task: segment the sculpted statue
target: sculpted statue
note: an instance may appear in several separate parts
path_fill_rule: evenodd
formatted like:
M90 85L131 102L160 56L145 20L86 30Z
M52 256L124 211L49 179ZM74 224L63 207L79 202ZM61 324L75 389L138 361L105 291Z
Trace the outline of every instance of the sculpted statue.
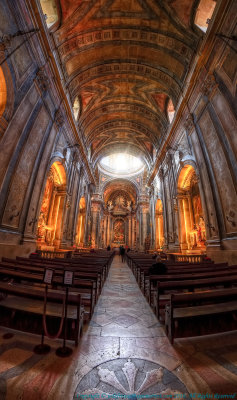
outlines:
M132 209L132 201L127 201L127 207L128 211L131 211Z
M44 241L46 233L46 227L45 216L43 212L41 210L38 223L38 230L37 235L39 240Z
M112 201L108 201L108 211L111 211L113 209L113 205Z

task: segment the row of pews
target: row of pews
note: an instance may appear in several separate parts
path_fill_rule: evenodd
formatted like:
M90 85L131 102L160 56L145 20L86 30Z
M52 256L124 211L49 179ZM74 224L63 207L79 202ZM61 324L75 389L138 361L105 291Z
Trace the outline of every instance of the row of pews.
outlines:
M69 289L67 313L67 339L74 340L76 346L82 333L83 321L88 321L91 317L105 281L114 255L113 251L98 251L94 253L81 253L70 258L32 258L16 257L16 259L7 258L3 257L0 263L0 325L33 333L45 334L50 337L61 337L60 326L62 327L63 316L65 312L65 302L66 292L64 278L65 271L73 271L73 282ZM53 275L52 280L46 291L45 275L46 271L53 271Z
M168 336L171 342L176 338L236 330L237 328L237 265L228 266L228 263L222 263L216 264L210 260L204 260L199 263L189 263L185 261L177 262L171 260L162 262L166 263L167 271L166 275L149 275L148 270L155 261L150 254L128 252L127 255L127 262L134 274L140 287L158 318L165 323L165 328Z

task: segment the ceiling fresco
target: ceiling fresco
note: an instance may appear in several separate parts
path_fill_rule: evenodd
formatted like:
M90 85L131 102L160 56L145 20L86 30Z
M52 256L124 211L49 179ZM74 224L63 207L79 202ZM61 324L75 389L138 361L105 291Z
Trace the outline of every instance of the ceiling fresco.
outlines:
M175 107L181 94L190 65L197 48L200 37L193 25L194 15L198 4L198 0L85 0L81 1L61 0L61 25L54 34L55 39L61 59L67 86L73 103L77 96L80 102L80 114L78 118L78 124L86 145L91 152L91 159L94 165L104 156L114 152L128 151L132 154L142 156L148 165L152 165L154 153L158 149L169 126L167 110L170 99Z

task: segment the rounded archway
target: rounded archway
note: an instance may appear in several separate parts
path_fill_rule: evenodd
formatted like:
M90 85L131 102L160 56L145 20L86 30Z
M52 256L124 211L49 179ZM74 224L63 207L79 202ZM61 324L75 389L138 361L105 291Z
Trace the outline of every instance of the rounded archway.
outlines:
M52 165L49 171L46 183L42 202L40 212L38 223L37 236L37 248L43 250L47 249L49 250L53 250L60 247L61 239L63 216L64 211L66 180L66 175L65 170L62 164L58 160L52 164Z
M79 208L77 224L76 232L75 243L76 247L81 248L83 247L84 243L85 226L86 212L86 202L85 197L82 197L80 200L79 204Z
M206 250L206 232L203 209L201 199L198 182L198 178L194 168L192 165L185 165L181 170L178 181L178 201L179 205L180 227L180 244L182 252L201 253Z
M162 201L159 199L157 199L156 204L155 210L156 232L156 244L155 246L157 250L163 249L162 248L164 244L164 237L163 218L163 208Z

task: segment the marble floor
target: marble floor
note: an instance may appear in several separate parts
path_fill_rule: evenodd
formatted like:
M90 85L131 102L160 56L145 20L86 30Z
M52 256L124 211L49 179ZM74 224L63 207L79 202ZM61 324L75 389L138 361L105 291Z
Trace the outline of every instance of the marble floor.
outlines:
M0 400L52 400L95 399L145 399L154 400L164 398L186 399L237 398L237 331L226 334L176 340L172 347L165 335L163 327L157 320L139 289L132 273L125 263L121 263L119 256L115 256L110 272L89 325L84 328L84 333L79 346L68 359L56 357L55 349L60 346L61 341L49 341L52 351L46 355L36 355L33 351L33 346L39 342L39 336L15 332L12 338L6 339L4 335L8 330L0 327Z

